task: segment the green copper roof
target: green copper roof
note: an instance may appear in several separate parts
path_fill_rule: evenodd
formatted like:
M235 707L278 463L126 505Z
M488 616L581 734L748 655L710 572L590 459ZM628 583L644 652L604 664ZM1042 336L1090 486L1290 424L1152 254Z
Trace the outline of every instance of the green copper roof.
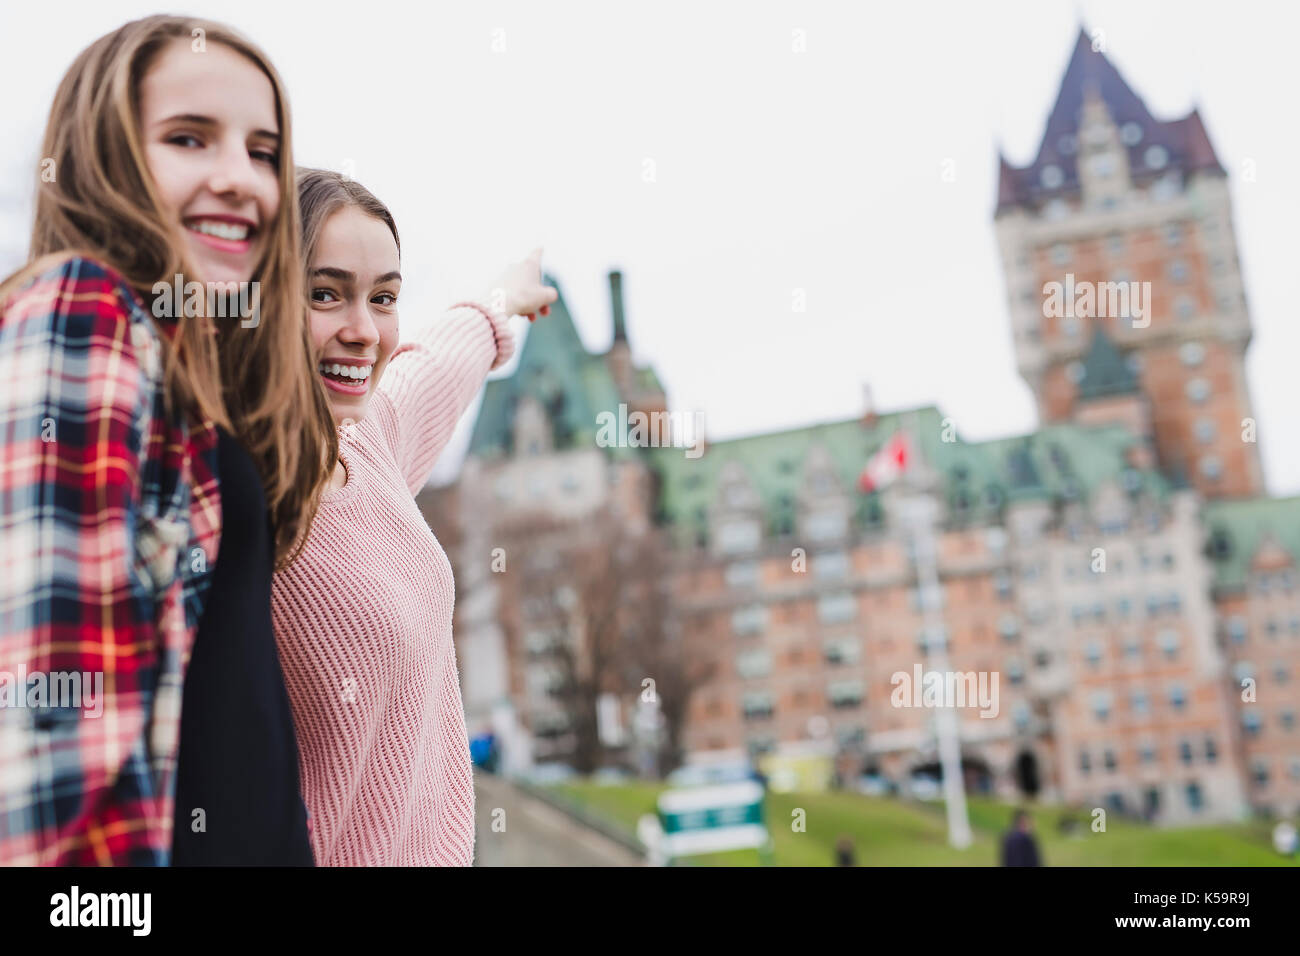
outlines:
M1089 350L1082 362L1083 376L1078 385L1078 397L1084 400L1139 392L1139 386L1137 378L1102 326L1097 323Z
M512 452L514 414L518 403L525 395L537 399L548 412L553 424L556 450L594 446L598 428L597 415L606 411L617 415L621 398L604 356L588 353L578 334L561 288L553 276L544 275L543 282L556 288L558 296L547 317L540 317L527 327L517 367L511 376L488 381L470 440L468 454L487 458ZM607 451L615 459L637 457L641 449L611 446ZM652 369L641 369L641 382L659 383Z
M1155 471L1138 473L1127 465L1124 452L1136 439L1120 424L1089 426L1067 423L1050 425L1028 435L980 442L943 441L943 416L937 408L929 405L912 411L880 415L869 428L858 418L712 443L698 459L686 458L682 449L650 449L649 458L661 477L659 520L675 526L681 543L706 534L708 510L717 499L719 478L727 462L739 462L759 493L766 519L764 531L769 534L790 530L805 457L816 442L829 452L837 478L858 503L855 519L865 528L881 518L878 494L862 495L855 482L869 457L900 427L911 428L914 420L923 458L943 476L943 493L952 512L971 522L993 521L1006 502L1028 498L1089 497L1100 484L1111 481L1164 498L1170 485Z
M1208 535L1208 552L1215 568L1214 588L1222 590L1240 589L1246 585L1249 566L1264 539L1266 533L1271 533L1279 544L1295 557L1300 555L1300 495L1284 498L1264 498L1209 501L1204 507L1203 516Z

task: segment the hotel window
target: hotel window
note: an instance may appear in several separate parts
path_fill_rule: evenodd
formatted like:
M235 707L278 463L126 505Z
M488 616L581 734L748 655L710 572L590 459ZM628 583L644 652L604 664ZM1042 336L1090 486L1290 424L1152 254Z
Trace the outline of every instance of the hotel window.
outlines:
M1192 782L1186 785L1184 790L1188 808L1194 812L1198 812L1204 807L1204 801L1202 792L1199 784Z
M1254 737L1259 735L1261 728L1261 718L1256 710L1251 709L1244 712L1242 716L1242 723L1244 731L1247 736Z
M1293 731L1295 724L1295 712L1288 710L1280 713L1280 722L1283 729L1288 732Z
M1102 690L1094 692L1091 698L1091 704L1094 715L1099 722L1103 722L1107 720L1110 714L1112 699L1111 692Z
M1233 616L1228 619L1228 630L1231 640L1236 644L1241 644L1245 642L1248 630L1245 619L1240 616Z
M1201 404L1205 402L1209 396L1211 391L1209 384L1204 378L1196 378L1189 381L1185 387L1186 394L1189 400L1197 404Z
M1217 747L1213 737L1207 737L1205 740L1205 758L1208 763L1214 763L1217 759Z
M1269 781L1269 769L1267 763L1258 759L1252 766L1252 774L1255 785L1260 788L1267 788Z
M1088 164L1090 171L1095 178L1108 178L1114 173L1116 166L1113 155L1103 153L1091 157Z
M841 623L853 620L856 616L857 610L855 596L849 592L830 595L826 595L818 599L818 613L820 622L824 624L832 624Z
M860 642L855 638L841 638L826 641L823 649L825 662L835 666L857 663L860 657Z
M1169 628L1165 628L1160 631L1158 638L1159 645L1166 657L1171 659L1176 657L1179 644L1179 636L1176 630Z
M1234 673L1238 683L1254 677L1254 667L1253 663L1247 660L1240 660L1234 666Z
M1010 575L1004 570L998 570L994 576L994 583L996 594L1000 600L1007 600L1011 597L1012 589L1012 580Z
M737 670L741 677L748 679L758 678L767 676L771 673L772 665L772 656L769 650L763 649L756 649L739 654L736 659Z
M1180 245L1183 239L1183 227L1181 223L1173 222L1166 226L1164 231L1165 245L1172 247Z
M1181 180L1176 172L1172 172L1163 176L1153 184L1150 190L1150 195L1153 200L1160 202L1171 200L1177 196L1180 190Z
M725 570L725 580L728 587L733 588L748 588L757 586L759 579L759 564L755 560L730 563Z
M1103 756L1103 760L1105 768L1108 772L1114 772L1117 768L1117 761L1115 753L1111 749L1106 749Z
M1089 774L1091 769L1091 763L1089 751L1081 750L1079 756L1079 765L1081 773L1085 775Z
M754 634L763 631L767 625L767 609L762 605L749 605L736 609L732 615L732 628L734 633L741 636Z
M1141 745L1139 752L1140 760L1147 764L1155 762L1157 756L1155 747L1151 743L1147 742Z
M1134 691L1131 695L1131 708L1134 714L1143 717L1148 716L1150 711L1148 695L1142 691Z
M1161 169L1168 163L1168 153L1166 149L1159 145L1152 145L1145 151L1144 158L1146 166L1151 169Z
M1181 295L1177 297L1175 304L1175 311L1177 318L1185 321L1191 319L1195 314L1196 309L1194 300L1189 296L1185 295Z
M998 627L1000 635L1008 642L1013 642L1018 638L1020 631L1020 627L1018 619L1012 615L1005 615L1000 618Z
M1027 729L1031 718L1031 714L1029 706L1023 701L1017 701L1013 708L1013 719L1016 726L1019 730L1023 731Z
M919 633L917 639L917 646L919 651L923 656L928 655L931 650L947 650L947 635L944 627L940 626L932 630L923 628Z
M1279 684L1286 683L1289 677L1289 671L1283 664L1275 664L1273 675L1274 681Z
M1055 189L1061 186L1064 181L1064 175L1062 170L1057 165L1048 165L1043 168L1040 174L1040 181L1043 187L1049 189Z
M1023 681L1024 673L1024 669L1022 664L1019 659L1012 658L1007 663L1008 676L1012 685L1018 685Z
M1210 444L1215 440L1216 434L1216 430L1214 422L1210 419L1204 418L1200 418L1195 422L1194 429L1196 439L1203 444Z
M727 522L719 528L718 538L721 551L729 554L753 550L758 546L760 539L760 528L755 520Z
M1097 640L1092 640L1086 645L1085 654L1087 661L1091 666L1096 667L1100 664L1103 652L1100 644Z
M1108 255L1114 258L1122 258L1125 254L1125 240L1122 234L1116 233L1112 233L1107 237L1106 244L1106 248Z
M806 527L809 538L815 541L827 540L841 537L847 532L847 516L842 512L825 511L810 515L806 520Z
M745 719L765 719L771 717L774 710L772 694L766 691L745 692L742 698L742 712Z
M1126 620L1129 616L1131 611L1131 600L1127 597L1122 597L1116 600L1117 613Z
M834 551L816 555L813 560L813 568L814 576L819 579L841 579L847 577L849 572L849 557L844 551Z
M1200 461L1200 469L1203 475L1212 480L1218 479L1222 473L1222 465L1218 457L1212 455L1204 457Z
M1051 247L1051 256L1052 262L1056 265L1065 265L1069 263L1071 258L1070 247L1063 243L1057 243Z
M829 684L827 688L827 697L831 706L837 708L849 708L861 705L864 693L862 681L837 681Z
M1185 366L1192 367L1198 366L1203 362L1205 355L1205 348L1203 344L1199 342L1186 342L1179 349L1179 355L1180 359Z
M1193 763L1193 750L1191 742L1187 740L1182 740L1179 745L1179 753L1182 763L1189 765Z
M1123 651L1126 657L1137 658L1141 656L1141 645L1137 636L1131 634L1124 637Z
M1175 684L1169 689L1169 698L1171 706L1176 710L1182 711L1186 704L1186 693L1184 688L1180 685Z

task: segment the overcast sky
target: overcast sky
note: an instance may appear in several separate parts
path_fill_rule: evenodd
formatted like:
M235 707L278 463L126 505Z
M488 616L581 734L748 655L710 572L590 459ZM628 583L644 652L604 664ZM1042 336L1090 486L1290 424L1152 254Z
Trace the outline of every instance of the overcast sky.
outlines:
M1300 213L1300 127L1291 116L1300 75L1294 35L1300 16L1285 3L991 2L987 3L709 2L328 3L290 4L220 0L171 10L223 19L265 48L286 81L293 108L297 162L348 170L392 207L403 238L403 333L411 334L535 245L545 246L543 268L557 276L586 346L603 351L611 337L607 270L622 268L629 335L637 361L654 363L676 410L703 412L707 435L719 439L856 415L868 381L881 411L935 402L970 440L1022 433L1036 425L1032 397L1014 369L1006 299L992 223L998 145L1016 165L1033 158L1080 24L1104 31L1108 55L1160 120L1181 116L1197 103L1230 177L1246 292L1256 332L1247 363L1269 493L1300 493L1300 443L1295 436L1300 338L1294 296ZM40 137L55 86L76 54L99 35L159 8L135 2L64 2L55 7L6 1L1 5L0 222L0 274L12 270L25 253ZM452 475L463 453L473 408L434 477ZM796 29L806 36L806 53L791 52ZM792 308L795 290L805 290L806 312ZM1240 176L1248 159L1258 172L1253 183ZM940 177L950 159L956 180Z

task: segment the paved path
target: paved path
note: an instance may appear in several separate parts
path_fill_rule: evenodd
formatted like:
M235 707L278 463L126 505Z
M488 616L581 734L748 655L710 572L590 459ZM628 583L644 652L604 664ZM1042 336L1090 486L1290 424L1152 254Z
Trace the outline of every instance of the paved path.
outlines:
M644 866L644 860L623 846L580 824L567 815L517 788L505 780L476 768L474 773L476 796L476 823L475 866ZM504 819L504 832L493 832L493 821L497 818Z

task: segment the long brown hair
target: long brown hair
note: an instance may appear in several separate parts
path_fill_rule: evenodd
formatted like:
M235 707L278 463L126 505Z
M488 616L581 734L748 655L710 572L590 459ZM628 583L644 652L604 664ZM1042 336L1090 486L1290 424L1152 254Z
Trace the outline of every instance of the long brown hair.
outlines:
M334 213L345 207L354 207L386 224L394 236L400 261L400 241L394 218L386 205L359 183L334 171L299 166L297 173L297 191L303 228L304 266L308 273L325 224Z
M257 464L274 528L277 566L288 564L300 549L337 454L337 434L327 402L317 380L308 331L289 106L278 74L261 49L228 27L199 18L154 16L128 23L93 43L78 56L60 84L50 112L41 156L54 162L54 178L39 185L28 265L0 285L0 302L53 259L85 254L117 270L148 303L155 282L170 283L176 274L193 277L145 160L139 112L139 84L160 51L177 38L199 43L220 43L251 60L271 81L281 141L278 173L280 200L274 220L264 225L268 246L254 277L260 282L260 320L250 328L233 322L213 336L209 320L180 317L167 350L166 389L168 402L192 417L230 428Z

